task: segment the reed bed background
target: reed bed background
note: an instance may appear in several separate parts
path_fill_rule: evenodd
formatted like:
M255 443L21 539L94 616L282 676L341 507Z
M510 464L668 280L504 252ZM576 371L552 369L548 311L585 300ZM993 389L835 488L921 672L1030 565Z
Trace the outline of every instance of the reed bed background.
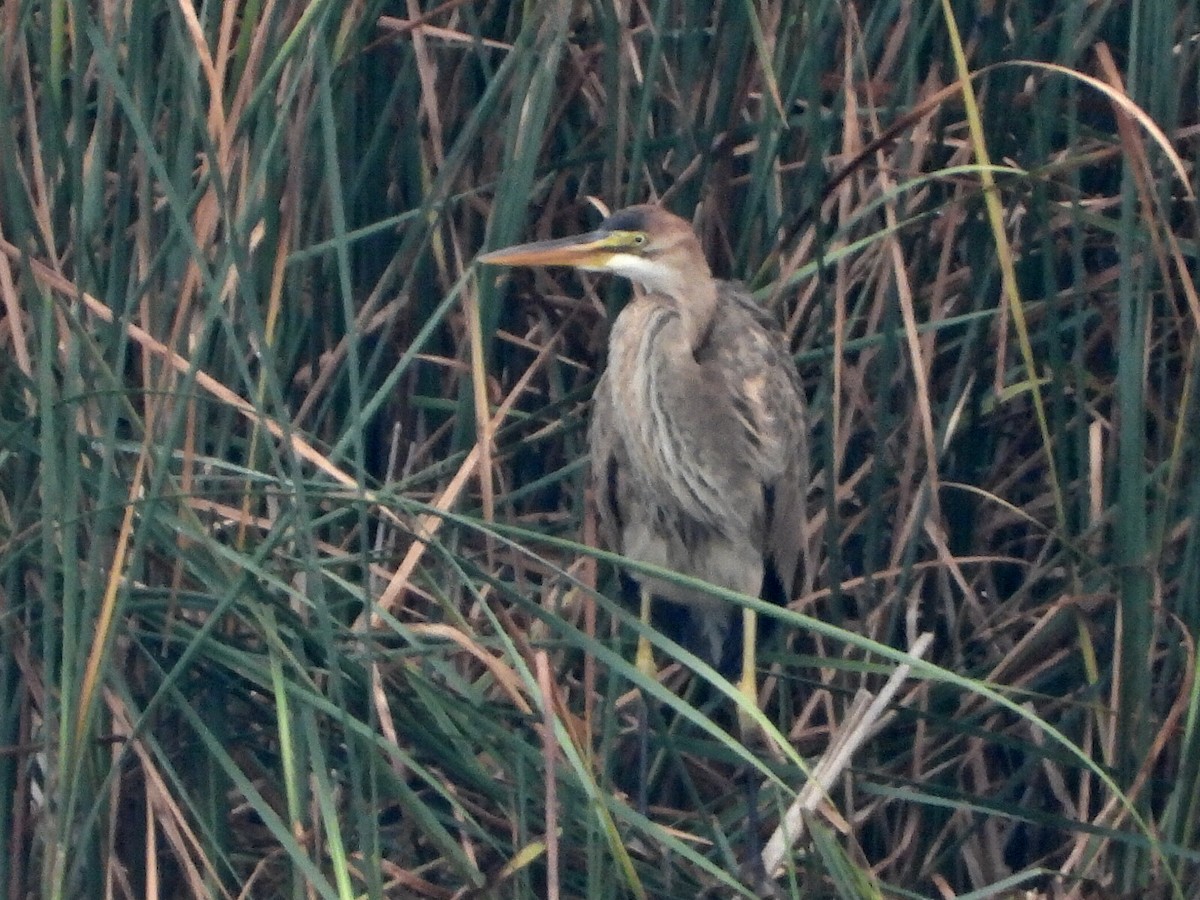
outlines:
M851 717L860 690L876 695L902 661L912 666L786 852L776 887L790 897L1195 897L1200 890L1200 754L1195 640L1200 631L1200 461L1196 269L1197 3L728 1L212 3L9 1L0 8L0 829L0 888L7 897L756 897L742 870L751 819L739 782L755 770L764 841ZM630 665L636 618L615 602L614 557L594 552L583 456L587 403L625 286L558 272L499 274L472 265L479 250L595 226L591 197L612 208L656 198L694 221L717 274L744 280L785 325L812 407L811 565L763 651L765 711L792 753L745 746L728 732L723 696L677 663L650 685ZM635 725L642 693L652 698L648 818L637 810ZM922 632L934 635L922 661L906 654Z

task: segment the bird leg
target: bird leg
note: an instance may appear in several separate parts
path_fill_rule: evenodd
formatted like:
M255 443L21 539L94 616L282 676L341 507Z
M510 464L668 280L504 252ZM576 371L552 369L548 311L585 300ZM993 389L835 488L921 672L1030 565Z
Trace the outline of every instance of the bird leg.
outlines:
M758 702L756 656L757 634L757 613L749 608L742 608L743 628L742 669L738 684L739 689L745 698L757 708ZM743 742L747 739L748 735L753 734L756 726L742 705L738 705L738 720Z
M635 658L637 667L640 672L648 677L655 677L657 673L649 640L644 634L639 633L638 644ZM643 586L640 590L640 609L639 620L642 625L649 627L651 623L651 612L652 594Z
M760 854L758 804L758 774L753 766L748 766L743 775L743 785L747 807L747 854L742 873L762 896L776 896L764 869ZM745 698L757 708L758 702L756 653L757 645L757 612L743 606L743 632L742 669L738 684L739 689ZM757 734L757 725L748 714L748 710L739 704L737 710L740 735L744 744L750 746L751 736Z
M649 749L649 701L643 692L640 713L638 751L638 812L645 817L648 811ZM656 677L656 672L650 642L644 634L639 633L637 650L635 659L638 670L648 677ZM641 587L639 621L646 626L650 626L652 597L648 589Z

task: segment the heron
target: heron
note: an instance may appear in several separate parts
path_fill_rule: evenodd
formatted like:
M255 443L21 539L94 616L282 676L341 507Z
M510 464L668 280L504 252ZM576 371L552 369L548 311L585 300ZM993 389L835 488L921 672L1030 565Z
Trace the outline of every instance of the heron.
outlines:
M691 224L658 205L637 205L616 212L587 234L511 246L478 257L482 263L507 266L561 266L622 276L634 283L634 296L615 319L609 335L607 367L596 385L588 441L600 536L607 548L635 561L685 574L716 586L783 605L790 600L800 564L807 473L803 389L780 329L740 284L715 279ZM685 646L725 675L740 672L736 687L757 708L757 613L742 606L739 641L735 606L707 591L635 572L641 622L649 628L654 602L683 607L690 621ZM650 641L640 632L635 661L643 675L656 676ZM747 727L740 704L738 722Z

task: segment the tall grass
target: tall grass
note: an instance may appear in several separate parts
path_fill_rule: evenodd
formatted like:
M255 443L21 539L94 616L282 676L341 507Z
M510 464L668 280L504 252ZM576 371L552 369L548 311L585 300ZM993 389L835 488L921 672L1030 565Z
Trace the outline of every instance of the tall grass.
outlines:
M0 8L0 628L0 884L8 897L757 897L745 860L755 822L763 843L807 784L807 807L774 875L782 895L804 897L1194 896L1200 888L1200 694L1194 674L1200 615L1196 248L1197 4L826 2L524 3L94 4L13 0ZM809 396L813 465L806 577L763 651L763 712L782 745L746 746L731 732L727 691L673 663L653 682L629 665L637 617L614 601L616 557L596 551L583 462L587 403L625 286L553 271L498 277L471 265L480 249L592 227L599 217L588 197L612 207L657 198L694 221L716 272L745 281L784 324ZM635 727L650 699L648 815L638 812ZM925 631L934 638L921 661L907 653ZM759 784L755 817L740 784ZM680 651L655 635L663 665Z

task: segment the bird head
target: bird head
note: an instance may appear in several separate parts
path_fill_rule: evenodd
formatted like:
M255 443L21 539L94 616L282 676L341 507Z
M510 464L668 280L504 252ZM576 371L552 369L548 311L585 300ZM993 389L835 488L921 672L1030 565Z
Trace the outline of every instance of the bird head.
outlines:
M608 217L595 231L572 237L522 244L491 252L478 258L482 263L510 266L566 266L593 272L609 272L628 278L649 291L676 297L683 295L688 286L700 280L712 280L708 266L694 232L686 221L658 206L640 205L621 210Z

